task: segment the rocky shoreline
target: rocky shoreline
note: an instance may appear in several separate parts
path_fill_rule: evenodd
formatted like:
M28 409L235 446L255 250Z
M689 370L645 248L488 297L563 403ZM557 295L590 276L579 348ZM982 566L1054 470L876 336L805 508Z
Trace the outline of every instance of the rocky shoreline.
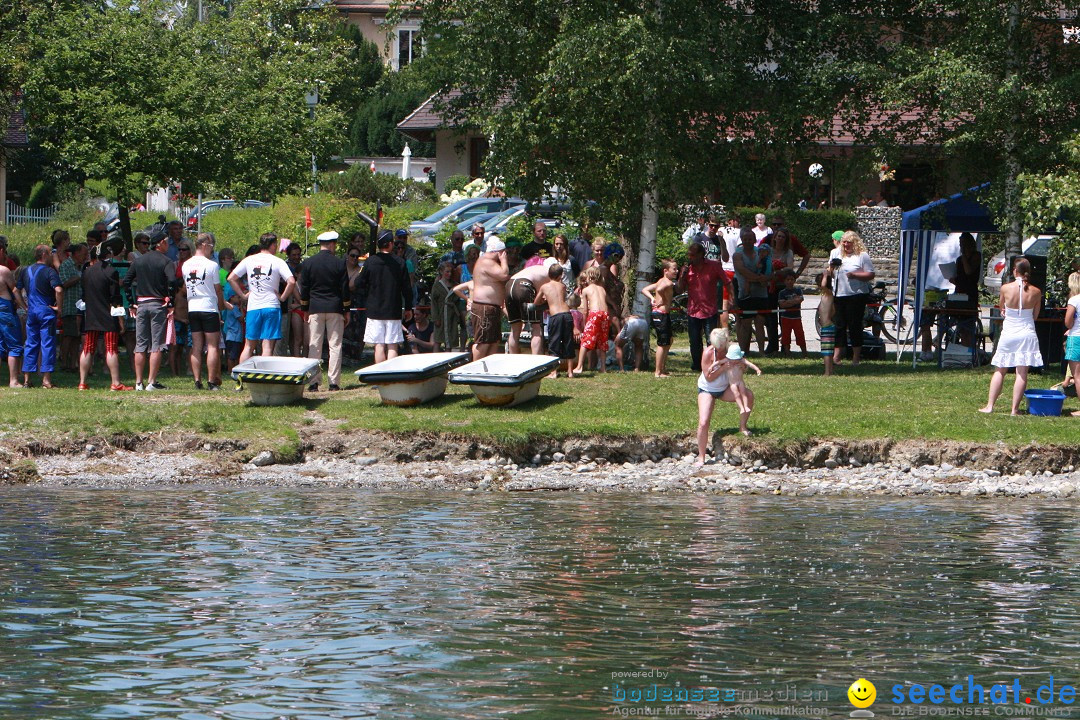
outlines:
M484 492L695 492L712 494L943 496L982 497L1080 497L1080 457L1074 448L1035 445L1022 448L993 445L907 441L808 441L777 444L724 437L713 438L722 456L702 468L694 468L689 437L545 439L510 446L434 433L429 436L360 433L342 434L325 428L306 434L300 445L274 450L251 448L240 442L196 438L168 443L159 437L90 438L48 448L28 443L0 462L0 484L26 484L44 488L231 487L317 487Z

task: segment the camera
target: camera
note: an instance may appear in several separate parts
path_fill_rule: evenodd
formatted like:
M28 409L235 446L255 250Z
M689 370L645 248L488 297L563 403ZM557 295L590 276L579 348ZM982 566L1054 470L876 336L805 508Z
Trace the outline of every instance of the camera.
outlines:
M830 267L836 269L834 268L839 268L842 264L842 260L839 258L832 258L830 262Z

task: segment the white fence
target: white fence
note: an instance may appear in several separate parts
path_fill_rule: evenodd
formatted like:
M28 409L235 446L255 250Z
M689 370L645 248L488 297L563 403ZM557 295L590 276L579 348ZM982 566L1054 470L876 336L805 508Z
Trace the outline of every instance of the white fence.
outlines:
M7 223L12 224L21 224L33 222L41 223L50 222L60 206L55 204L44 208L33 209L25 208L8 200L6 203L6 213Z

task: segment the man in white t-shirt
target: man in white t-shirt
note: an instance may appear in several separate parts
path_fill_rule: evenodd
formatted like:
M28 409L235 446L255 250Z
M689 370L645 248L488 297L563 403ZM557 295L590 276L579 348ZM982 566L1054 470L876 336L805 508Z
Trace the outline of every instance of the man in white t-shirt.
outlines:
M189 329L192 341L192 351L190 355L190 362L196 389L203 389L201 377L202 354L205 346L207 362L207 388L213 391L220 390L221 380L220 340L221 322L220 309L233 307L225 302L221 284L219 266L212 258L216 242L212 233L200 233L196 240L195 254L182 265L181 272L188 303Z
M729 328L729 314L734 310L735 302L733 290L735 281L734 257L740 245L741 222L739 218L733 214L728 218L726 227L722 231L722 249L721 262L728 281L722 288L722 301L719 327Z
M245 345L240 358L241 364L255 354L257 344L261 342L261 356L272 356L275 342L281 338L281 304L295 292L296 281L286 261L276 256L278 238L273 232L261 235L259 241L260 252L245 258L237 264L227 278L238 297L247 303L245 337ZM246 292L239 280L246 277L248 288ZM279 294L278 289L283 279L286 283L285 289Z

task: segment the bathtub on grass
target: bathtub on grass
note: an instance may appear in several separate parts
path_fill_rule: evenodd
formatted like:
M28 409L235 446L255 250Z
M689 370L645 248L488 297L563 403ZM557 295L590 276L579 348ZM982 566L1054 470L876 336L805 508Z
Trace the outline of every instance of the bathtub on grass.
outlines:
M317 381L321 374L320 363L317 359L254 356L233 368L232 377L250 390L252 403L256 405L284 405L297 402L303 398L305 388L311 383Z
M443 352L439 353L421 353L399 356L356 371L356 375L360 382L378 386L382 404L403 407L412 406L431 401L443 395L447 385L449 371L468 362L470 355L465 352Z
M510 407L531 400L537 396L542 379L560 364L559 358L545 355L515 354L494 354L451 371L448 378L451 383L469 385L477 400L485 405Z

